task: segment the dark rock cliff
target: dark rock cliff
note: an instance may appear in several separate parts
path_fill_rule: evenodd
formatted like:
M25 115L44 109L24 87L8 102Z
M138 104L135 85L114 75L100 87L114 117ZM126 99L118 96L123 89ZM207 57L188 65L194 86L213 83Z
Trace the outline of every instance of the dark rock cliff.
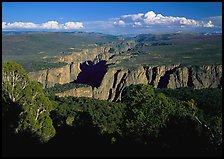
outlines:
M178 65L173 65L173 66L145 67L139 67L138 69L130 71L129 69L115 68L109 69L105 75L99 88L94 89L95 98L106 100L115 101L119 100L121 97L121 92L123 91L124 87L128 86L132 84L149 84L156 88L171 88L188 87L192 87L196 89L207 88L214 88L218 87L221 83L222 73L222 65L214 66L205 66L195 67L191 66L185 67L181 67Z
M110 48L105 48L101 47L101 48L88 49L84 49L82 52L59 58L59 62L63 61L69 63L65 66L60 68L56 68L47 70L43 70L29 73L30 78L39 82L42 83L44 88L53 87L56 83L62 84L71 83L69 82L85 83L91 85L93 89L88 89L88 93L81 94L83 92L80 87L79 90L73 90L69 91L69 96L85 96L92 97L97 99L113 101L117 101L121 98L121 94L124 88L132 84L149 84L156 88L171 88L188 87L192 87L196 89L207 88L216 88L222 84L222 65L186 66L184 67L180 65L162 66L150 66L146 67L140 66L135 69L131 69L120 67L107 67L108 64L119 62L118 57L114 56L114 54L109 53ZM62 92L59 96L66 96L66 92ZM130 58L124 56L121 58ZM71 92L75 92L74 94Z

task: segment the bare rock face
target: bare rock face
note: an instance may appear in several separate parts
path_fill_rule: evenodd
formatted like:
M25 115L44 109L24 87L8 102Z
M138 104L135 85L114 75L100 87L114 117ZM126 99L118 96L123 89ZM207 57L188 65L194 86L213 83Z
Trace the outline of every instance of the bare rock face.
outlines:
M146 75L146 74L145 70L143 66L139 67L138 69L130 71L129 69L128 74L126 81L127 83L136 84L147 84L148 82Z
M146 73L149 84L153 85L155 88L160 87L164 87L159 85L165 85L166 81L167 83L166 79L175 69L179 67L179 65L173 65L171 66L153 66L146 68L144 69L146 69Z
M104 100L116 101L120 99L121 99L121 94L123 90L125 87L130 85L131 84L147 84L148 82L145 72L143 67L141 67L136 70L131 71L127 69L117 67L118 68L110 68L105 75L100 86L100 87L94 89L94 98Z
M205 66L199 67L194 68L192 72L192 81L193 85L196 89L207 88L213 88L217 87L220 83L220 82L222 75L222 66L220 65L218 66Z
M109 89L112 88L113 88L114 82L114 80L116 80L114 76L116 76L116 74L117 70L113 68L111 69L109 69L104 76L102 81L100 87L96 88L94 88L93 97L97 99L101 99L106 100L109 98L109 90L110 92L113 91Z
M70 66L70 81L72 81L76 80L78 76L81 71L80 65L82 64L80 63L71 63Z
M48 71L46 70L40 70L42 71L30 72L29 71L28 75L31 80L34 80L39 82L43 85L44 89L47 83L47 77Z
M109 52L110 47L95 47L97 48L84 49L80 52L74 52L73 54L62 57L58 59L58 62L66 62L68 65L58 68L56 68L34 72L31 72L28 74L31 79L42 83L44 88L52 87L56 84L64 84L72 82L76 80L83 80L88 78L92 83L94 82L99 84L95 85L91 85L92 87L86 87L69 90L65 92L59 93L58 92L58 96L74 96L81 97L79 96L91 97L103 100L116 101L121 99L121 95L124 88L132 84L149 84L156 88L171 88L173 89L181 87L192 87L196 89L207 88L214 88L218 87L221 83L222 75L222 65L214 66L213 65L207 66L190 66L184 67L179 64L175 65L165 66L150 66L146 67L140 66L134 69L130 69L116 66L107 68L105 66L114 64L120 61L124 58L129 58L130 55L124 56L116 56ZM91 72L85 72L80 68L85 62ZM107 64L99 65L103 60ZM91 64L95 67L89 68L89 63L93 63ZM105 67L105 72L102 73L102 67ZM96 78L98 74L100 74L100 79ZM98 72L94 71L98 68Z
M43 70L35 72L29 72L28 74L30 78L30 79L35 80L43 84L43 87L46 88L52 87L56 84L65 84L70 82L74 80L71 79L71 75L74 79L75 78L78 76L79 72L78 65L70 64L67 65L59 68L47 69L49 70ZM77 68L75 68L76 66ZM74 70L76 71L73 71Z
M92 97L92 92L93 92L91 87L79 87L81 88L76 88L69 90L59 93L55 94L56 96L63 97L71 96L80 97Z
M76 80L78 76L81 71L80 67L83 62L88 61L95 61L108 60L113 54L107 53L110 48L106 47L95 47L97 48L85 49L84 49L80 52L75 52L70 55L64 56L57 59L58 62L63 62L67 63L67 65L59 68L48 69L46 70L42 70L34 72L29 72L28 74L31 79L39 82L42 83L44 88L47 88L52 87L56 84L64 84L69 83Z
M180 69L182 68L177 68L175 72L169 76L169 78L170 76L169 81L167 85L167 88L173 88L173 89L181 87L188 87L188 83L189 71L187 67L183 67L185 68Z
M208 88L215 88L220 85L221 80L222 76L222 65L217 65L219 66L208 66L194 67L190 66L190 67L177 68L173 73L174 74L170 74L168 83L167 88L171 88L188 87L194 87L195 89Z
M156 88L173 88L173 89L181 87L192 87L196 89L209 88L217 88L220 84L222 76L222 65L216 66L211 66L191 67L193 66L185 67L180 67L180 65L175 65L171 66L150 67L146 68L140 67L135 70L130 70L122 68L109 68L107 72L104 77L100 87L94 89L94 96L92 97L103 100L116 101L121 99L121 94L124 88L132 84L149 84Z
M192 87L196 89L207 88L214 88L218 87L221 83L222 75L222 65L214 66L199 66L201 67L194 66L182 67L179 65L174 65L170 66L154 66L146 67L140 66L136 69L130 70L126 68L118 67L109 67L103 77L102 81L98 87L88 88L85 87L71 90L57 94L60 96L74 96L81 97L79 96L91 97L102 100L116 101L121 99L121 95L124 88L132 84L149 84L156 88L171 88L173 89L181 87ZM44 87L53 87L56 83L63 84L68 83L74 81L78 76L81 70L79 63L72 63L63 67L29 73L30 78L36 80L44 85Z
M61 84L69 83L70 81L70 66L68 65L65 66L60 68L56 68L50 69L48 70L47 79L47 83L46 87L53 87L56 83Z
M106 52L104 52L99 54L94 58L93 62L94 64L98 63L103 60L108 61L109 60L112 55L113 57L113 54Z
M69 64L73 62L74 63L81 63L85 61L93 61L98 59L98 61L101 60L105 60L109 59L109 57L113 54L108 53L108 52L110 48L106 47L97 47L93 48L84 49L80 52L75 52L70 55L59 57L57 61L60 62L64 62Z

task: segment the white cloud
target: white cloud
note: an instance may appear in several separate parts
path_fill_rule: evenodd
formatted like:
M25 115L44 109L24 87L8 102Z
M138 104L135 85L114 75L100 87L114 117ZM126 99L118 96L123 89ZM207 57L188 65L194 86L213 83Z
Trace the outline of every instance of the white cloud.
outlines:
M134 26L135 25L141 26L143 24L140 22L134 22Z
M63 28L66 29L77 29L84 28L83 23L79 22L68 22L64 24Z
M209 28L215 27L214 26L211 20L210 21L202 26Z
M82 22L67 22L63 24L60 24L56 21L48 21L48 22L40 24L36 24L31 22L16 22L10 23L2 22L2 28L5 29L13 28L18 29L58 29L56 30L61 29L66 29L64 30L71 29L79 29L84 28L84 26Z
M152 11L147 12L144 16L145 16L147 20L154 20L156 18L156 14Z
M180 24L190 25L195 26L199 26L200 25L199 22L192 19L187 19L184 17L182 17L177 20L177 22L178 20Z
M136 27L141 27L142 25L142 23L140 22L133 22L135 23L131 26L135 28Z
M16 22L12 23L5 23L5 28L23 28L27 29L34 28L38 28L38 24L35 24L31 22Z
M150 11L146 13L145 16L144 22L147 24L173 24L171 23L176 24L180 24L187 25L198 26L199 24L200 23L192 19L188 19L184 17L178 17L168 16L164 16L161 14L156 14L152 11Z
M212 24L215 26L222 26L222 16L215 16L213 17L208 17L203 20L206 21L212 21Z
M114 24L117 25L121 26L125 26L127 24L122 20L118 20L120 21L115 21Z
M222 16L208 17L201 19L192 19L185 17L172 16L166 15L158 14L153 11L149 11L144 14L143 13L131 14L122 15L118 17L111 18L107 20L97 21L74 22L68 21L69 22L60 23L60 18L56 21L50 21L43 23L36 24L31 22L11 22L13 23L2 22L2 26L3 30L29 29L40 29L51 30L49 29L58 30L82 29L85 28L85 31L92 31L108 33L114 34L120 32L118 33L130 32L128 33L136 32L141 33L153 31L176 31L174 30L189 31L208 30L212 30L216 29L218 32L222 27Z
M6 28L6 22L2 22L2 28Z
M42 26L39 28L44 29L61 29L62 28L60 24L59 26L59 23L56 21L49 21L40 25Z
M124 26L125 24L126 23L122 20L119 20L118 23L119 25Z
M145 15L142 13L138 13L140 14L131 14L120 16L123 18L131 18L134 22L134 20L143 19L141 18Z
M196 20L192 19L189 19L185 17L181 17L175 16L177 17L171 16L165 16L161 14L156 14L155 12L151 11L150 11L144 14L141 13L137 14L132 14L124 15L119 18L114 18L113 20L115 21L114 24L124 26L125 23L127 27L128 26L137 27L137 26L141 27L155 26L159 25L165 27L172 26L172 25L177 27L184 28L186 25L189 29L189 27L205 27L209 28L214 27L213 21L211 20L207 23L201 20L201 21ZM123 20L122 21L122 22L119 21Z

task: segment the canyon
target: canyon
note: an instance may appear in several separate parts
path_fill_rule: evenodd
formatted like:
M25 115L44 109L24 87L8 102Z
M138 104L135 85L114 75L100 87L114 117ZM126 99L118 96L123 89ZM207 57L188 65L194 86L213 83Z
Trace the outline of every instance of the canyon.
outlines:
M173 89L183 87L192 87L196 89L209 88L216 88L221 86L222 74L222 65L218 65L182 66L181 64L156 66L158 65L139 65L133 68L122 67L118 64L131 58L131 55L127 54L120 56L121 52L117 53L110 53L111 47L95 47L97 48L84 49L80 52L75 52L70 55L62 56L57 59L57 62L64 62L67 64L62 67L37 71L28 73L29 77L33 80L40 82L43 86L43 88L47 88L54 87L56 83L62 85L70 82L87 84L90 86L86 87L76 88L55 94L60 97L66 96L87 97L91 97L96 99L112 101L117 101L121 99L122 92L126 86L133 84L149 84L156 88L171 88ZM131 47L126 47L123 52L127 51Z

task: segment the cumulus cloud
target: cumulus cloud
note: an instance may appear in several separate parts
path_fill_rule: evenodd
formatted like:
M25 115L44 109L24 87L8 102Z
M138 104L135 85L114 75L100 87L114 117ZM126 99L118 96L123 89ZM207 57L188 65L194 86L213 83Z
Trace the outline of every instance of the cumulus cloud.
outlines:
M196 21L192 19L188 19L184 17L178 17L168 16L164 16L161 14L156 14L152 11L150 11L146 13L145 16L144 22L147 24L173 24L171 23L176 24L180 24L196 26L200 24Z
M38 25L31 22L15 22L13 23L5 23L5 28L23 28L27 29L34 28L38 28Z
M77 29L84 28L83 23L79 22L68 22L64 24L63 28L66 29Z
M125 26L127 24L122 20L117 20L119 21L115 21L114 24L117 25L121 26Z
M165 15L159 14L154 13L156 12L150 11L144 14L142 13L136 14L132 14L124 15L119 18L114 18L114 24L119 24L122 19L122 24L126 24L126 26L139 27L143 27L154 26L159 25L164 27L165 26L169 27L173 25L181 28L188 27L205 27L210 28L214 27L212 20L206 21L208 22L195 20L193 19L189 19L185 17L163 16Z
M141 26L143 24L140 22L134 22L134 26L135 25Z
M208 23L204 24L204 27L211 28L211 27L216 28L222 28L222 16L216 16L212 17L208 17L202 20Z
M148 21L152 21L156 18L156 14L152 11L147 12L145 15L144 15L146 19L144 19ZM161 14L160 15L161 17Z
M133 20L137 20L143 18L141 17L145 15L142 13L138 13L140 14L131 14L120 16L123 18L131 18Z
M59 26L59 23L56 21L48 21L48 22L41 24L40 27L42 29L61 29L62 28L60 24Z
M136 27L142 26L142 23L140 22L133 22L135 23L131 26L135 28Z
M166 32L167 31L212 31L220 31L222 28L222 16L207 17L199 20L188 18L187 17L163 15L153 11L149 11L145 13L130 14L122 15L118 17L111 18L107 20L97 21L74 22L71 21L63 23L60 23L60 21L48 21L44 23L38 24L30 22L14 22L10 23L6 22L2 22L2 26L3 30L16 29L27 29L60 30L64 30L81 29L85 29L85 31L93 31L113 34L122 33L141 33L162 31Z
M209 23L202 25L205 27L210 28L214 27L214 26L211 20L208 22Z
M10 23L2 22L2 28L5 29L12 29L10 28L19 29L57 29L55 30L62 29L68 30L71 29L79 29L84 28L84 26L82 22L67 22L63 24L60 24L56 21L48 21L48 22L40 24L36 24L31 22L16 22Z
M6 28L6 22L2 22L2 28Z

